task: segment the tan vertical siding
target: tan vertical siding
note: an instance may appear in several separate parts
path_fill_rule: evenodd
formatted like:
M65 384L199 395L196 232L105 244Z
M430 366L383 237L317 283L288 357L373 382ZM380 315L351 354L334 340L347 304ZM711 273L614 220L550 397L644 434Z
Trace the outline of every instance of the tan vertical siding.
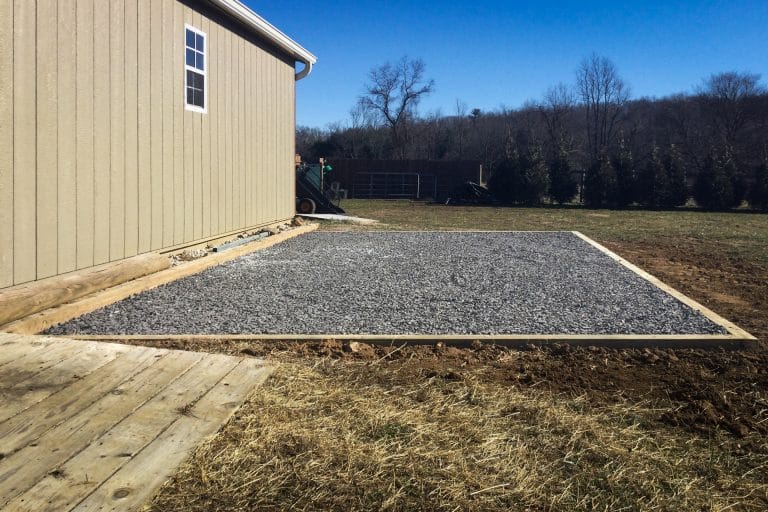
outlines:
M161 105L157 106L162 112L162 157L163 179L162 216L163 222L162 239L163 247L174 246L175 232L175 187L174 164L174 107L179 101L179 94L174 94L174 57L175 45L179 32L174 22L174 0L162 0L162 5L157 15L162 17L162 92Z
M13 91L14 109L14 197L18 199L14 201L14 276L16 283L36 279L36 142L36 1L16 0L14 7L14 87Z
M54 2L40 1L37 5L37 30L36 109L37 115L36 166L37 170L36 185L36 222L37 280L57 274L58 259L57 236L58 209L57 204L58 171L57 136L58 129L57 84L57 6Z
M0 205L0 288L113 261L148 251L183 246L229 232L286 219L293 213L294 67L263 44L247 38L217 17L213 18L177 0L0 0ZM184 102L184 26L185 22L206 33L206 113L187 111Z
M271 139L271 150L269 153L271 157L273 178L270 183L272 189L273 207L271 211L271 215L276 218L278 217L279 203L278 199L279 183L279 164L280 160L279 153L279 128L277 124L279 117L279 107L280 103L279 98L280 92L278 89L278 72L279 62L275 59L270 59L270 71L271 71L269 84L270 92L270 98L272 102L272 115L271 122L273 127Z
M277 95L276 99L279 103L279 117L280 123L277 128L278 136L278 163L277 167L279 175L276 181L278 185L278 189L277 193L278 203L277 215L280 216L284 215L285 207L284 203L285 187L284 171L280 169L279 162L283 162L286 156L288 142L285 138L290 135L282 124L288 115L285 89L286 85L284 67L281 62L277 68L278 78L276 81L277 89Z
M264 188L264 199L267 210L265 216L270 217L274 216L274 189L275 185L272 181L272 175L275 165L274 159L275 153L274 149L276 144L274 142L275 130L269 128L274 126L274 121L272 113L275 105L272 95L272 61L268 55L264 60L264 81L262 94L264 95L264 126L268 128L264 131Z
M251 101L249 91L251 76L249 62L251 45L247 43L243 47L243 81L242 79L243 97L242 128L243 150L242 155L244 163L243 188L242 194L245 198L243 206L243 223L247 225L251 224L251 195L250 188L251 182L252 164L250 140L250 128L249 123L251 116L250 107Z
M245 116L246 128L247 151L246 156L248 167L246 175L247 185L247 201L246 206L247 216L246 223L251 225L256 223L256 218L254 212L254 199L255 155L253 144L255 138L253 134L254 103L253 98L255 97L253 89L253 85L255 78L253 70L253 58L256 50L253 45L248 44L246 47L246 67L247 71L245 87L248 100L246 104L247 111Z
M247 225L246 216L247 211L246 176L247 171L246 167L247 163L245 158L246 152L245 148L246 142L245 135L246 103L245 90L244 86L246 73L244 60L245 56L245 46L249 43L238 37L239 46L238 59L239 76L237 82L239 104L238 115L236 116L238 132L237 137L239 143L238 154L240 166L239 169L239 182L237 204L239 208L238 225Z
M284 150L283 157L286 160L292 160L294 156L293 142L295 139L295 125L293 122L292 106L291 81L296 81L292 75L295 73L292 69L290 75L286 73L286 68L283 64L281 71L283 78L283 82L280 91L280 96L283 107L283 115L281 119L281 123L291 123L291 127L285 126L281 126L283 133L282 141ZM280 178L282 189L282 193L279 200L281 205L280 216L291 216L294 212L294 207L291 195L289 189L292 174L291 170L282 170Z
M269 157L269 173L275 173L278 159L276 148L277 146L277 133L276 124L277 116L276 111L278 103L276 99L277 94L275 70L277 66L275 59L268 59L268 73L267 84L269 107L269 126L276 127L269 131L269 136L268 140L269 148L266 152ZM270 205L269 216L276 217L277 213L277 202L276 197L278 184L276 179L271 179L268 184L269 190Z
M266 199L265 182L265 173L266 167L264 154L266 130L264 85L265 81L264 66L266 56L263 51L257 51L257 58L256 70L257 78L257 91L256 102L257 112L256 116L257 122L257 146L258 156L256 170L258 191L256 195L258 219L266 218L265 197Z
M211 30L210 24L207 43L209 49L207 67L209 77L208 84L208 118L210 149L210 234L220 232L219 219L219 190L220 184L219 179L218 160L219 156L218 147L219 136L218 129L218 119L220 119L219 98L217 85L218 81L218 61L215 56L219 53L218 46L217 30Z
M240 38L232 36L232 52L231 56L232 76L230 85L232 97L232 112L230 120L230 128L233 142L232 147L232 225L233 229L240 224L240 203L239 199L241 170L240 149L241 151L239 121L241 117L240 112L241 107L239 87L241 82L241 76L239 63L240 47Z
M209 98L207 97L205 106L209 114L200 116L202 133L200 144L202 161L202 237L207 237L211 236L211 182L211 107L208 103ZM206 57L211 54L208 50L210 46L210 38L211 26L207 18L201 17L201 30L207 34L206 43ZM205 67L208 76L210 73L210 60L206 58ZM210 77L206 78L206 86L210 92Z
M276 179L277 187L277 215L282 217L284 210L284 203L283 198L285 191L285 181L283 178L284 171L280 170L280 162L284 162L287 144L285 126L277 125L277 153L278 163L276 167L280 176ZM288 114L286 107L285 94L284 90L285 86L285 79L284 66L280 62L277 67L276 92L276 100L279 106L278 111L278 119L281 124Z
M152 9L150 23L150 73L148 87L150 91L150 130L151 204L152 219L151 238L151 250L157 250L163 248L163 193L164 189L163 178L163 118L162 103L163 49L162 28L163 20L161 10L161 2L151 2Z
M138 146L138 212L139 216L138 249L140 254L149 251L151 247L152 219L152 200L150 139L151 135L150 112L151 107L149 90L151 50L150 42L151 6L150 0L137 0L137 46L138 62L137 66L138 94L137 118Z
M174 244L184 243L185 225L184 209L185 203L184 172L184 109L183 105L184 97L184 63L183 59L184 47L184 7L179 3L173 0L173 54L170 63L173 69L173 89L175 93L173 110L174 172L174 192L173 197L174 209Z
M287 69L288 77L288 87L290 96L288 105L290 121L289 146L289 153L287 156L293 163L296 152L296 139L295 135L296 119L296 89L294 85L295 81L293 68ZM286 216L292 216L295 212L295 185L296 177L294 165L291 165L291 170L287 174L287 188L288 202L286 205Z
M202 142L202 118L205 116L195 112L188 112L187 119L192 125L192 143L191 141L193 165L192 166L192 196L193 200L192 209L192 221L193 229L192 233L193 239L198 239L202 238L202 226L203 222L202 207ZM199 13L193 11L191 19L189 23L198 30L201 30L201 17Z
M184 164L183 168L184 192L184 239L189 240L194 239L194 152L195 150L193 141L194 137L193 123L197 118L197 114L184 109L183 116L183 140L184 150L183 154ZM185 8L183 14L184 23L189 24L193 24L192 13L190 9ZM181 69L184 70L184 55L183 50L179 55ZM183 27L180 36L182 43L184 38L183 25L179 24ZM184 80L182 76L182 84Z
M277 81L278 91L277 95L280 106L279 118L281 124L278 128L279 137L278 141L279 145L279 162L283 162L286 158L287 152L289 133L282 124L287 119L288 115L286 92L286 75L284 71L284 67L281 62L278 68L279 81ZM286 182L284 174L286 174L283 170L279 170L280 175L276 181L278 182L278 216L283 216L285 213L285 203L284 198L286 190ZM279 163L277 168L280 169Z
M125 0L109 0L110 26L109 34L110 42L110 175L109 216L110 251L108 256L111 262L125 257L125 141L126 137L125 100L125 64L124 60L125 46Z
M94 48L94 8L92 0L77 0L76 13L76 124L77 128L76 151L76 248L77 268L85 268L94 265L94 142Z
M110 19L108 5L99 3L94 10L94 59L93 63L94 75L93 87L94 121L94 223L93 252L95 265L110 261L110 155L111 134L110 113L111 107L110 88Z
M217 61L218 70L216 76L217 86L217 96L212 100L217 102L218 112L217 116L218 154L217 160L219 180L219 232L227 232L227 210L228 206L227 199L227 150L226 127L227 102L226 85L226 72L227 68L226 61L227 34L225 32L217 31L216 41L218 50L213 58Z
M233 146L232 139L232 120L233 116L232 107L232 90L231 86L232 80L232 33L227 31L223 33L224 39L224 44L222 49L223 63L225 74L222 84L222 89L221 93L225 98L225 109L223 123L223 128L225 135L225 193L224 197L225 215L225 231L231 231L234 225L232 215L233 210L232 179L232 151Z
M13 241L14 183L14 140L13 83L14 79L13 66L14 20L13 12L14 8L13 0L0 0L0 204L4 206L0 210L0 287L11 286L14 282L13 259L14 245Z
M138 148L138 17L137 2L130 0L125 0L125 21L124 25L125 47L124 54L125 96L124 100L125 110L125 152L124 207L125 213L124 242L125 256L129 257L138 254L139 224Z

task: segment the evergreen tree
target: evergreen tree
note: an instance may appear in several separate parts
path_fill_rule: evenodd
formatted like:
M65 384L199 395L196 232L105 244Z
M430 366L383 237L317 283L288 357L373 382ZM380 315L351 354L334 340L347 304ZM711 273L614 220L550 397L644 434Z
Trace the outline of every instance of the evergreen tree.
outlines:
M652 152L651 158L648 165L649 169L647 172L652 181L649 193L650 200L649 205L654 207L665 206L670 206L671 199L670 188L670 183L668 178L667 169L663 164L658 146L654 146Z
M506 152L508 156L497 165L488 183L489 190L500 202L511 205L514 201L514 190L519 186L516 182L519 175L518 169L519 165L519 158L515 149L511 148Z
M603 153L590 166L587 170L585 178L584 189L584 199L585 205L592 207L605 207L612 203L615 196L616 182L615 170L607 154Z
M669 204L665 206L682 206L686 204L689 196L685 166L682 156L676 146L673 143L670 147L665 164L669 180Z
M560 149L554 159L549 163L550 197L559 204L563 204L573 199L577 191L577 183L573 177L567 155L564 150Z
M722 165L724 173L730 181L732 194L728 206L734 208L739 206L745 198L747 191L747 187L746 180L734 157L733 152L730 147L726 147L722 160Z
M713 153L710 153L705 162L704 166L700 171L693 190L695 199L699 206L708 209L720 210L729 208L733 205L734 199L732 184L724 159L716 157Z
M684 205L688 197L684 166L680 155L676 148L672 145L668 155L662 159L660 148L654 144L649 161L643 169L639 180L640 186L640 202L645 206L670 208L675 206Z
M748 199L751 207L763 210L768 210L768 152L767 152L760 164L754 168L753 175L753 182L749 192Z
M651 156L638 172L637 183L637 201L643 206L647 206L649 207L654 205L654 186L656 171L653 156L656 150L656 146L654 146Z
M537 145L530 147L524 158L521 159L522 183L517 195L518 202L529 205L540 204L549 189L550 183L548 171L542 155L541 148Z
M502 202L510 204L524 204L531 205L540 203L549 186L549 176L538 146L532 146L529 150L522 152L515 147L507 150L508 157L498 165L489 183L490 190Z
M615 196L611 201L621 207L625 207L631 204L637 200L637 181L635 168L631 151L625 144L624 140L621 139L619 153L614 165L616 180L616 191Z

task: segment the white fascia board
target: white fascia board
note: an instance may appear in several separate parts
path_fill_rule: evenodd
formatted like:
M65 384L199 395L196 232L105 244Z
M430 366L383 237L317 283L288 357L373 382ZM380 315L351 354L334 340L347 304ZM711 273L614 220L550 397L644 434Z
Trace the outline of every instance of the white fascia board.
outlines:
M215 5L222 9L224 12L243 23L257 34L265 38L296 59L304 64L304 67L296 76L297 81L311 73L312 66L316 63L317 59L314 55L293 40L246 6L237 0L209 0Z

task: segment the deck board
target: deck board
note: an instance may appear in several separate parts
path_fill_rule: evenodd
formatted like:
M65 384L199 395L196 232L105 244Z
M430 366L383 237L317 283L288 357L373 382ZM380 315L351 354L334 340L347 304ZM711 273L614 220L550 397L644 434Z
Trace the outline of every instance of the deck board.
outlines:
M4 398L0 406L0 510L135 510L143 505L203 438L217 431L256 386L265 380L272 370L257 359L83 341L0 334L0 348L28 346L31 352L17 356L0 368L0 392ZM8 381L6 374L21 375L29 374L23 381Z
M44 400L26 408L23 412L0 423L0 453L9 454L22 448L25 444L33 441L50 429L86 408L135 373L156 362L152 353L130 353L108 365ZM0 414L4 414L0 407Z
M56 340L51 338L44 338L33 342L25 341L23 335L16 335L8 334L0 338L0 367L12 362L20 357L43 350L47 347L56 342Z
M124 466L74 510L78 512L105 510L132 510L146 502L153 494L153 490L160 486L171 474L167 470L168 465L176 467L184 460L197 443L195 440L208 436L230 417L245 397L242 392L255 377L262 381L268 375L262 369L254 368L251 363L245 361L240 364L223 380L222 385L215 387L208 393L186 414L179 415L177 420L155 440Z
M0 421L4 421L74 383L113 360L125 351L119 351L107 346L94 345L81 352L26 379L15 382L5 383L2 378L3 374L0 370L0 401L3 405L0 411Z
M50 367L57 365L75 354L72 349L68 347L66 343L58 343L47 346L43 349L20 356L2 367L2 374L0 377L0 386L5 387L9 385L34 376Z

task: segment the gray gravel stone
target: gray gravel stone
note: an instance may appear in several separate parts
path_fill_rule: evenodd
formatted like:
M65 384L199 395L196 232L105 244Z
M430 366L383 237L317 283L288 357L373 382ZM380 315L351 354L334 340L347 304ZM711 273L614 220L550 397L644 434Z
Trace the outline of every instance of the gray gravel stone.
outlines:
M415 233L369 232L365 233L316 233L308 234L137 295L48 330L54 334L540 334L720 334L726 331L569 232L482 232L423 232Z

